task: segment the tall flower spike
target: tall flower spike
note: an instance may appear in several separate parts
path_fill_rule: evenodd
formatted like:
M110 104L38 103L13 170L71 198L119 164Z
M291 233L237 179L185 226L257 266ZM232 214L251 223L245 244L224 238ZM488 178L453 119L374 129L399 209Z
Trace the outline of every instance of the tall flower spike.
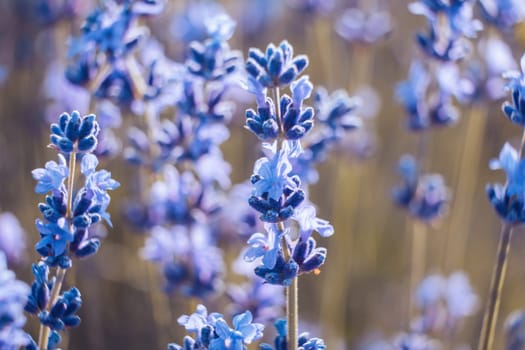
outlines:
M82 258L96 253L100 245L99 239L90 233L90 228L103 219L111 226L110 215L106 212L110 202L108 191L118 187L119 183L113 179L108 171L95 169L98 165L97 157L91 153L96 149L99 128L95 115L81 116L76 110L70 114L64 112L59 118L58 123L51 125L51 146L59 152L59 164L53 161L46 163L45 169L35 169L32 174L37 183L35 192L46 195L45 202L38 205L43 218L36 220L36 227L40 235L40 239L34 248L43 257L40 263L32 265L35 278L25 310L38 316L41 324L38 347L42 349L54 349L59 343L61 338L58 332L80 324L80 318L75 314L82 304L80 292L74 287L62 294L61 289L66 272L72 265L72 258ZM84 181L82 185L75 188L77 157L80 161L80 172L83 176ZM56 276L50 279L49 274L52 267L56 267ZM36 344L31 344L29 349L36 349Z

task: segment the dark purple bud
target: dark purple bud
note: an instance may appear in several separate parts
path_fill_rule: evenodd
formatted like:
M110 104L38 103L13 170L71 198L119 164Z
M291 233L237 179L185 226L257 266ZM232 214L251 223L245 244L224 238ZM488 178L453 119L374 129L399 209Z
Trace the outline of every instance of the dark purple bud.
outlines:
M67 124L65 131L66 136L71 142L75 142L78 139L80 126L81 122L81 118L78 112L74 111L73 113L72 111L71 117L68 123Z
M296 57L295 57L293 61L292 61L297 70L297 74L299 74L303 72L304 70L308 65L308 57L304 55L300 55Z
M288 85L297 77L298 73L296 66L292 66L288 68L279 76L279 85Z
M78 150L82 152L89 152L95 149L97 144L97 140L96 136L92 135L89 136L80 140L78 144Z
M51 134L55 134L59 136L64 136L64 134L59 125L55 123L52 123L50 127Z
M88 240L85 245L81 246L75 253L76 256L80 258L86 257L95 254L98 250L100 246L100 242L98 239L94 238L89 240Z
M63 138L59 138L57 143L56 144L62 152L67 153L71 153L69 152L73 151L73 144L68 138L62 137ZM52 141L54 144L53 140Z

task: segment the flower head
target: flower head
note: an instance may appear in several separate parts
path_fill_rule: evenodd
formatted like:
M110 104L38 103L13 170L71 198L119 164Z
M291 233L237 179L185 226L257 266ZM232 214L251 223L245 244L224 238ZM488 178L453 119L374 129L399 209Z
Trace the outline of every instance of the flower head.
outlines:
M268 45L265 53L257 49L251 48L248 54L248 59L246 62L246 69L249 75L256 79L261 85L268 88L288 86L291 82L295 80L298 75L302 73L308 64L307 56L301 55L293 57L293 47L287 41L283 41L277 46L272 43Z
M507 181L505 186L499 184L487 185L486 189L489 199L497 213L506 221L512 223L525 222L525 214L524 210L525 196L525 187L524 183L525 171L525 160L519 158L518 153L510 144L506 143L501 151L498 159L491 161L490 165L491 169L503 169L507 176Z
M59 164L54 161L50 161L45 164L45 168L39 168L32 171L33 178L38 181L34 191L39 194L43 194L53 190L60 190L64 182L68 175L68 169L66 161L64 157L60 153L58 156L59 160Z

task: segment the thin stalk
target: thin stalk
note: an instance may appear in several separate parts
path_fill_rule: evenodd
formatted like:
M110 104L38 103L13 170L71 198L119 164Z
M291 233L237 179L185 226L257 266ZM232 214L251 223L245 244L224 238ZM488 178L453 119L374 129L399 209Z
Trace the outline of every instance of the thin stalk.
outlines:
M493 349L495 331L501 299L501 294L504 282L507 267L512 231L512 224L503 221L497 253L497 259L494 267L487 305L484 316L482 329L478 346L478 350L489 350Z
M288 349L293 350L297 350L298 346L298 276L294 277L290 286L286 287L286 311L287 317L288 339ZM281 242L284 256L287 261L291 259L291 252L289 251L288 244L286 237L283 235ZM285 228L284 224L281 220L277 225L279 230L284 233Z
M276 87L271 90L273 90L275 109L276 115L280 133L284 133L282 122L280 106L280 91L279 87Z
M286 288L286 298L287 302L286 306L287 310L288 326L288 345L287 349L294 350L298 350L298 277L294 277L292 281L291 285Z
M66 218L70 219L72 216L72 209L73 193L74 181L76 162L76 155L75 151L70 153L69 166L69 174L67 183L68 185L68 196L67 205Z

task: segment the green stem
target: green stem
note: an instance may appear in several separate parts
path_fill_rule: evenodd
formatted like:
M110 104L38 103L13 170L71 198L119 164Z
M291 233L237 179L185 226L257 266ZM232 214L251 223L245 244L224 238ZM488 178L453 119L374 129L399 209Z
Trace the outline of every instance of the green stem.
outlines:
M503 222L497 254L497 259L494 267L487 305L486 308L478 346L478 350L489 350L493 349L495 331L501 299L501 294L506 272L512 232L512 224L505 222Z
M290 286L286 287L286 309L287 317L288 339L288 350L297 350L298 346L298 276L294 277ZM284 256L288 262L291 258L291 252L289 251L288 244L286 237L283 235L281 242ZM284 233L285 228L284 224L281 220L277 225L279 230Z
M292 350L298 350L298 276L293 279L291 285L286 288L286 296L287 304L286 304L288 324L288 345L287 349Z
M72 216L73 191L76 161L76 153L71 151L69 161L69 175L67 181L68 196L67 201L66 217L69 221ZM57 266L55 282L51 291L51 295L46 309L49 311L59 298L63 283L67 270ZM50 333L50 328L41 324L40 327L38 345L40 350L47 350L48 346L48 341Z
M284 133L282 122L280 106L280 91L279 87L275 87L273 90L274 98L274 102L276 115L280 133Z

